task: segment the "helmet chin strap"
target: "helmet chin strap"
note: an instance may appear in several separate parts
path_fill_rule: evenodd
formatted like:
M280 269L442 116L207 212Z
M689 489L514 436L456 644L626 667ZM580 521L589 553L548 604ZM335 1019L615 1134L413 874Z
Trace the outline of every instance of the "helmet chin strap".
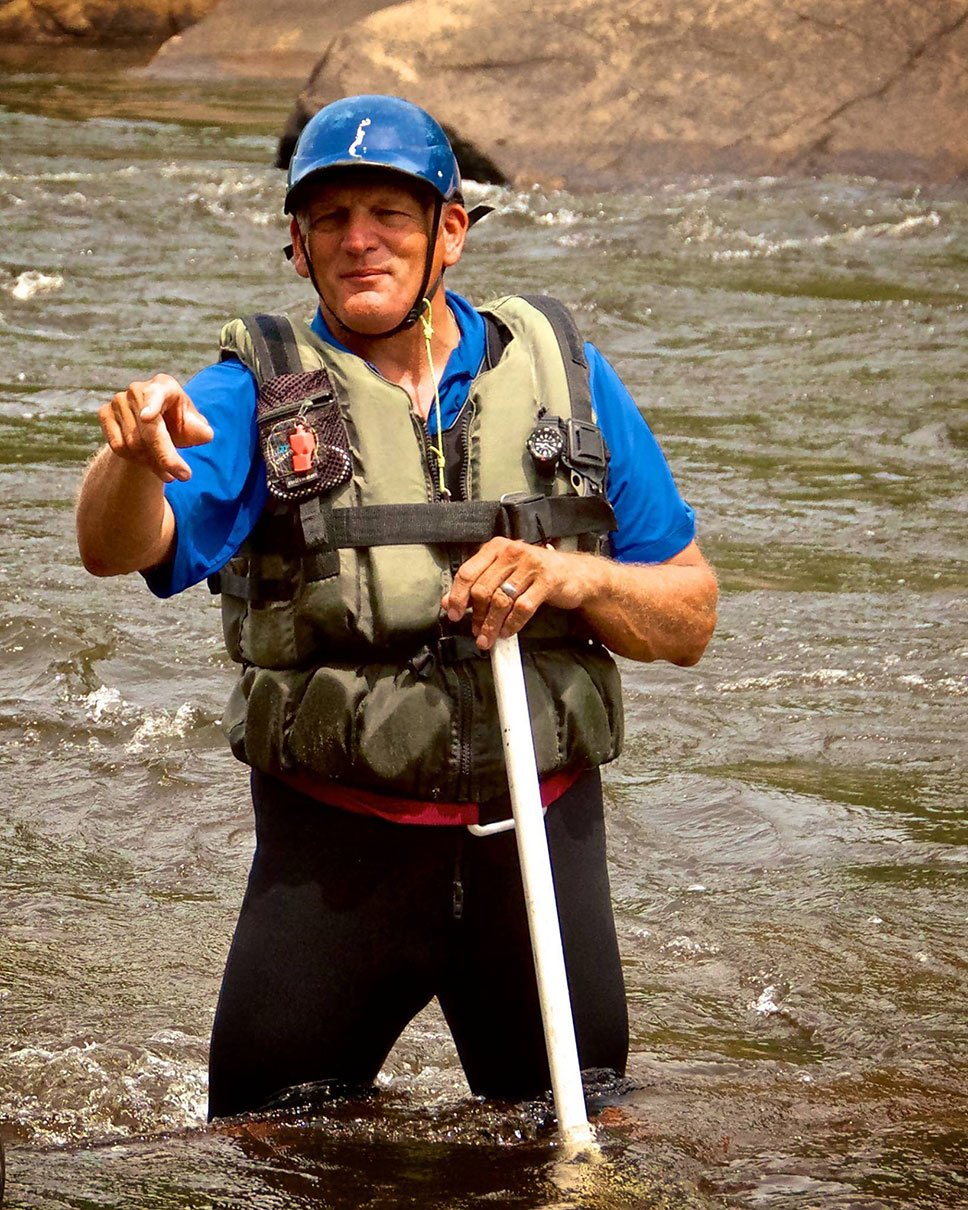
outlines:
M387 338L414 327L421 315L425 301L433 298L442 283L443 270L430 282L443 205L441 195L435 195L433 219L430 228L423 277L415 301L399 323L387 330L380 332L364 332L352 327L339 317L326 302L318 284L310 256L307 239L303 239L303 251L310 279L322 306L328 314L343 331L359 338L370 340Z

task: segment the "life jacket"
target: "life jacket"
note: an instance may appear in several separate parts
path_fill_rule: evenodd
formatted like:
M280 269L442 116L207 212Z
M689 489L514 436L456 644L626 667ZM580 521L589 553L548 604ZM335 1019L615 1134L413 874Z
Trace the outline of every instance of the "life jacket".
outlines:
M238 758L270 775L304 771L323 779L423 800L484 801L506 793L507 783L490 660L477 649L467 623L451 625L440 602L462 561L494 534L594 551L616 522L604 494L607 452L592 415L588 371L581 341L567 311L552 299L509 297L481 308L488 330L488 354L457 421L445 436L452 497L442 497L424 426L404 389L387 381L362 359L324 342L303 322L265 315L233 320L221 332L221 356L239 358L259 382L258 420L271 500L249 539L209 585L220 594L227 651L243 668L223 718L231 746ZM594 767L618 756L624 735L619 674L610 653L583 628L578 612L541 607L520 635L539 774Z

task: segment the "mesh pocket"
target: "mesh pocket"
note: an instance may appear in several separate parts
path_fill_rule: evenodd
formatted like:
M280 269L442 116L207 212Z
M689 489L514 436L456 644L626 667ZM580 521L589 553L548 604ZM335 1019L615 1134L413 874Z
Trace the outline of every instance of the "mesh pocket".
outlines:
M268 380L262 385L257 408L257 419L269 490L277 498L294 501L325 494L347 483L353 474L347 433L328 373L324 370L294 374L283 374Z

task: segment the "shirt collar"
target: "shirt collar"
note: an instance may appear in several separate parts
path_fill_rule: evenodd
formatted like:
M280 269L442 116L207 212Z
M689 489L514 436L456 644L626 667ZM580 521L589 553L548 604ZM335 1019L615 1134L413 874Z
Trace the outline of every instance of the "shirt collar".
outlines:
M485 355L486 337L485 324L482 316L466 299L454 292L446 290L446 300L460 331L460 342L451 353L438 386L440 392L443 428L447 429L452 425L464 404L471 384L481 370ZM352 351L336 338L326 323L321 311L318 307L310 327L318 337L335 348L352 355ZM431 432L436 431L433 409L427 422Z

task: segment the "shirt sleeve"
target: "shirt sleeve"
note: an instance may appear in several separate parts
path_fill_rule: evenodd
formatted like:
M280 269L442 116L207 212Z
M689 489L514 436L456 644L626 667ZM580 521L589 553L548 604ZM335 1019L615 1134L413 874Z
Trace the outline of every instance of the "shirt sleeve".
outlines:
M659 444L615 370L593 344L585 344L589 364L592 399L596 417L611 455L606 490L620 528L610 536L613 557L619 562L658 563L668 560L684 549L695 538L695 519L693 511L680 494Z
M175 551L170 561L145 573L146 582L155 596L170 597L220 570L251 532L268 498L264 465L259 448L256 414L257 387L254 376L240 361L229 359L202 370L187 382L184 389L215 432L211 442L179 451L193 473L188 481L174 481L166 486L165 494L174 514L176 530Z

